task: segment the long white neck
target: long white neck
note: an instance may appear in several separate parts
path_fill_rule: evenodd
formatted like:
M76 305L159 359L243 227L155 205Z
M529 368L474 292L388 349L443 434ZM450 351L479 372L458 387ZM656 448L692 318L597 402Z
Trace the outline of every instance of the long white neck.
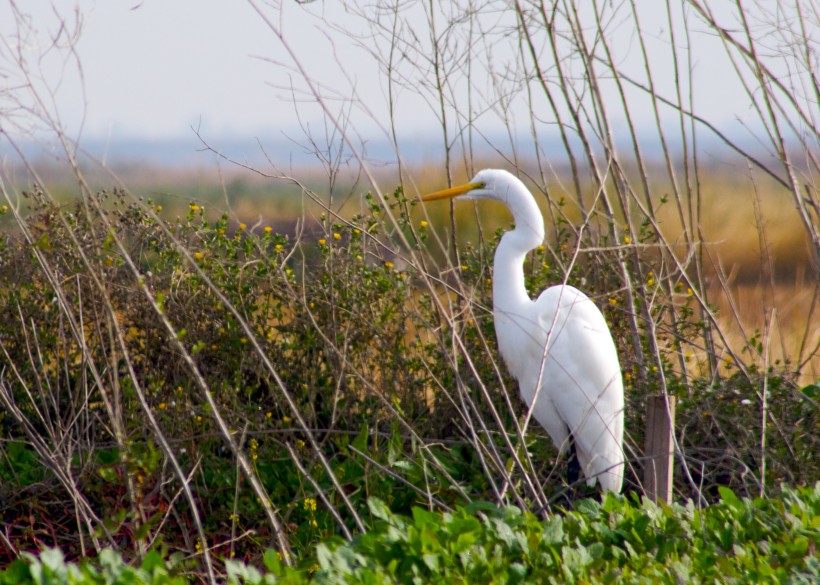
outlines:
M514 312L532 302L526 290L524 276L523 265L526 253L542 244L544 237L543 217L531 194L521 185L522 191L508 194L506 202L514 217L515 229L504 234L497 248L494 259L493 291L494 307L496 311Z

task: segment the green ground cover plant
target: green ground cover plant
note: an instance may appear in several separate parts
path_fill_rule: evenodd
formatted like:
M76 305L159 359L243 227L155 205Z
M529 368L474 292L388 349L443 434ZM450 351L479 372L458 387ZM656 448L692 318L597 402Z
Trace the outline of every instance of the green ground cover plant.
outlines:
M226 563L226 582L247 584L352 583L543 583L547 584L568 583L777 583L810 584L820 579L820 562L815 551L820 530L820 484L796 490L785 487L774 498L738 498L730 489L721 489L721 501L700 509L693 504L665 506L638 499L607 495L601 500L579 500L574 511L559 511L545 520L514 507L500 508L488 503L476 503L447 512L432 512L416 506L410 516L395 515L383 501L373 497L368 503L372 524L368 532L349 542L337 538L321 543L295 568L286 567L271 549L263 558L264 571L234 560ZM139 567L130 567L108 548L95 562L67 563L57 548L35 555L27 554L0 574L0 583L120 583L127 585L188 582L174 574L178 559L163 560L157 552L149 553Z

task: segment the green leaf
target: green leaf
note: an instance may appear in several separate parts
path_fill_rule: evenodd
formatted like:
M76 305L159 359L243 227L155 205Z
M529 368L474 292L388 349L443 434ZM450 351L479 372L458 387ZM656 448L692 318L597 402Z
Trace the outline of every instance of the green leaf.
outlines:
M741 508L742 504L740 500L734 493L730 488L723 486L719 486L718 491L722 501L726 504L732 509L736 509Z
M391 518L391 513L389 507L380 499L375 497L371 497L366 501L371 514L375 517L388 522Z
M265 550L263 557L263 563L267 570L276 575L280 575L282 571L282 566L278 552L269 548Z

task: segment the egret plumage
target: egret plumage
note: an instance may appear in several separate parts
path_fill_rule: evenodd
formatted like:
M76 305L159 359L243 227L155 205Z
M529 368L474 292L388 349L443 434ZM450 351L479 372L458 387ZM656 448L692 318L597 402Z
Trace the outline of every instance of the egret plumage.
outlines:
M623 443L624 411L623 383L616 346L604 316L592 300L576 288L564 284L548 287L533 301L527 293L523 266L526 254L542 244L545 234L543 217L532 194L518 178L504 170L485 169L477 173L471 182L423 196L424 201L448 198L497 200L505 204L513 215L515 228L503 235L495 253L493 271L493 308L494 324L499 350L509 371L518 382L521 395L536 421L545 429L562 454L573 448L587 484L593 486L597 480L605 491L620 492L623 483L624 465Z

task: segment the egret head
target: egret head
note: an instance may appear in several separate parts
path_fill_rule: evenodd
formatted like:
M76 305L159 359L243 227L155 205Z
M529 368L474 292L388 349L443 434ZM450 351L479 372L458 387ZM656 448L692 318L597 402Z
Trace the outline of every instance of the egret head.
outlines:
M516 176L505 170L493 169L485 169L478 172L469 183L434 192L422 197L424 202L450 198L469 199L490 199L498 201L506 205L513 215L517 229L513 232L523 248L530 249L540 244L544 237L543 217L533 197L526 187Z
M515 176L505 170L485 169L478 172L470 182L460 185L431 193L422 197L422 201L430 201L448 198L458 198L462 200L479 199L495 199L510 206L509 194L511 190L523 186Z

